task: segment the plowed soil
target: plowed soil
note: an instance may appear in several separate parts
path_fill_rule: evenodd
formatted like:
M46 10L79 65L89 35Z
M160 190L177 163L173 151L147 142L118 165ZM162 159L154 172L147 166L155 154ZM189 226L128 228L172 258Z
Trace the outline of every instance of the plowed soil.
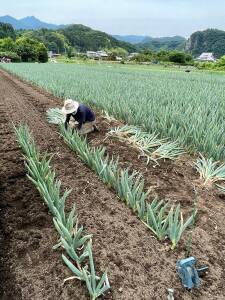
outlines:
M152 164L146 165L144 161L139 159L137 151L116 139L105 139L106 134L111 127L121 124L117 121L109 121L97 113L97 122L101 133L89 134L89 143L94 146L104 145L110 155L119 156L121 166L139 170L144 176L147 188L152 187L151 199L155 194L174 203L180 202L183 210L187 215L192 209L196 190L200 196L197 224L194 230L191 254L195 256L200 264L209 264L209 270L202 279L201 287L190 292L183 290L175 270L175 262L185 255L185 242L188 232L184 237L178 249L172 252L166 242L160 244L124 203L120 202L115 193L107 188L80 160L63 142L57 132L57 127L46 122L45 110L51 107L61 106L60 100L49 94L8 74L4 71L0 71L0 299L63 299L89 299L86 289L79 281L75 280L63 284L63 280L71 275L61 259L61 251L53 251L52 246L57 243L57 235L52 224L52 219L40 196L27 178L22 155L15 139L12 124L28 123L40 150L54 154L52 165L65 188L72 188L73 192L68 200L68 210L76 202L80 222L84 225L87 232L94 235L93 242L95 262L99 272L107 269L112 288L105 298L121 300L140 299L167 299L167 288L175 288L175 299L225 299L224 277L225 265L225 248L224 244L225 230L224 222L225 208L225 198L211 187L203 188L193 167L193 158L185 155L175 162L162 162L158 168Z

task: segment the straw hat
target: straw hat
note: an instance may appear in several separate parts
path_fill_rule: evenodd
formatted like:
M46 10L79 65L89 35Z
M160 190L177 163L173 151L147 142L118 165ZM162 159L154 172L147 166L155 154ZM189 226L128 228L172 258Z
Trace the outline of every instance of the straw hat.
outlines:
M65 115L66 114L76 113L78 109L79 105L79 103L78 102L71 99L66 99L64 102L64 108L63 106L62 111Z

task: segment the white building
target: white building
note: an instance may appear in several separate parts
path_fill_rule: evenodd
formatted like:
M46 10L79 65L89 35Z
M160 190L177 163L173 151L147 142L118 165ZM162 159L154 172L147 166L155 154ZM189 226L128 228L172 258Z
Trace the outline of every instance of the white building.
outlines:
M200 61L205 61L212 62L216 61L215 57L214 57L213 53L203 53L196 59Z
M104 51L98 51L96 52L97 56L97 57L102 58L107 58L108 56L108 54Z
M135 53L130 53L130 56L129 54L128 59L131 59L136 56L140 54L138 53L137 53L133 52Z
M96 52L94 51L87 51L86 54L88 58L95 58L96 56Z
M99 59L103 59L108 57L108 54L104 51L96 51L98 52L92 51L87 51L86 54L88 58Z

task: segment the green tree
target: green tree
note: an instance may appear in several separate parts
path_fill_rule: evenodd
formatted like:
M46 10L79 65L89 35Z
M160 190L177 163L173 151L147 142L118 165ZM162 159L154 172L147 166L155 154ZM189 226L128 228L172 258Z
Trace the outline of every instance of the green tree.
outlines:
M154 60L154 55L151 49L144 49L146 50L142 50L138 55L134 56L132 60L134 60L138 62L152 62L153 58Z
M158 51L156 54L155 52L155 56L154 56L157 61L166 62L170 61L169 60L169 51L163 50Z
M221 57L217 63L218 66L224 67L225 65L225 55Z
M49 51L53 51L55 53L65 53L68 46L65 36L64 36L58 32L56 32L52 30L44 29L39 29L41 30L29 31L21 32L21 37L24 37L32 39L37 40L45 45Z
M185 64L186 62L186 54L183 52L177 51L173 51L169 53L169 61L172 62L180 64Z
M75 49L76 48L74 48L70 46L68 46L67 50L67 54L68 58L70 58L76 56L76 52L77 53Z
M15 32L11 24L3 23L0 22L0 39L8 37L12 37L10 38L15 39Z
M109 60L115 61L116 59L116 57L120 57L124 59L126 59L128 55L128 52L124 49L120 47L114 47L116 48L105 49L105 50L109 55Z
M47 53L47 49L44 45L44 44L39 42L39 41L25 37L21 37L16 40L17 49L17 53L21 58L23 62L36 62L34 61L46 62L48 59Z
M48 53L47 49L43 43L39 43L39 45L37 45L37 51L38 61L42 63L46 63L48 60Z
M91 28L82 25L76 24L75 24L65 27L65 28L58 31L59 32L65 36L67 40L69 45L75 48L80 51L84 51L91 50L96 51L98 50L107 48L107 49L119 47L123 48L130 52L135 51L136 47L126 42L122 42L103 32L91 29Z
M32 39L25 37L19 37L21 38L17 39L16 44L18 49L17 52L21 58L23 62L33 62L37 61L38 57L37 50L37 45L39 42L33 39Z
M17 49L16 44L13 40L12 38L8 37L7 38L1 39L0 40L0 51L3 51L16 52Z

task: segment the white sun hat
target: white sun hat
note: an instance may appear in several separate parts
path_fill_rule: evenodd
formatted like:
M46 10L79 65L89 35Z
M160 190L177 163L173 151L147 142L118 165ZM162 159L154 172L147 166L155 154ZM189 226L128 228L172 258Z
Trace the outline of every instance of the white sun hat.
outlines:
M62 111L65 115L66 114L76 113L78 109L79 105L79 103L78 102L71 99L66 99L64 102L64 106L63 106Z

